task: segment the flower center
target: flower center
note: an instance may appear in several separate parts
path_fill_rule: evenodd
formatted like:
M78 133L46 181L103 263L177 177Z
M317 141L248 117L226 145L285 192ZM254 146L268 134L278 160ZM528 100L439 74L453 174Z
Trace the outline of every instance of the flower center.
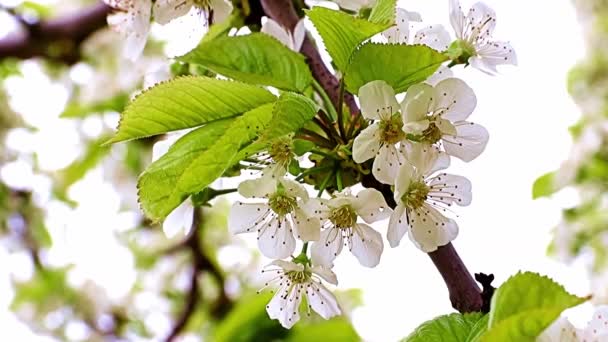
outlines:
M417 181L410 183L410 184L405 194L401 198L402 201L406 208L413 210L421 207L427 198L430 188L423 182Z
M292 140L288 137L283 137L274 140L271 144L268 149L268 153L274 162L285 167L287 167L291 161L294 155L292 148Z
M300 284L305 283L310 281L311 276L311 272L307 270L303 270L305 271L289 271L285 273L285 275L289 280L291 282L295 284Z
M397 114L392 116L390 120L382 120L380 123L380 140L384 143L391 144L395 144L405 139L405 134L402 130L403 124L400 115Z
M468 64L469 58L477 55L476 49L472 43L465 40L456 40L448 47L447 54L452 61L456 64Z
M354 210L350 205L344 205L333 209L330 214L329 220L333 223L335 227L342 229L352 228L356 222L357 218L356 212Z
M441 140L442 136L443 135L441 131L434 122L430 122L429 126L422 133L422 138L421 140L430 144L434 144L440 140Z
M283 194L276 194L271 196L269 200L269 206L274 212L280 216L284 216L294 211L297 206L297 200L293 197L287 196Z

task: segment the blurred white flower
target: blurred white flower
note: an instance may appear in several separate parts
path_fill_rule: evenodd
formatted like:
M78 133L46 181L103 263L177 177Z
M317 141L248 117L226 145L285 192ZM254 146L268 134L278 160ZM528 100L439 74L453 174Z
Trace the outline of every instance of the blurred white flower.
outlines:
M497 74L496 65L506 64L517 65L517 60L516 54L509 42L497 41L491 40L496 23L496 15L494 11L483 3L479 2L473 5L466 16L464 14L458 0L450 0L450 21L456 35L457 40L450 47L457 56L453 56L461 63L467 63L484 72L490 74Z
M262 24L261 32L269 35L275 38L292 50L296 52L299 52L305 38L306 31L304 24L304 19L299 21L294 28L293 33L288 30L280 25L275 21L269 18Z
M367 223L372 223L390 217L391 210L386 203L382 194L374 189L366 189L353 196L348 188L329 200L321 199L311 199L308 204L311 215L318 218L324 228L321 233L319 241L312 244L312 259L315 264L324 265L331 265L341 251L344 244L348 243L349 250L357 257L362 266L374 267L379 263L383 248L382 236L369 225L357 222L359 216Z
M334 2L344 9L357 12L362 9L368 9L372 8L375 4L377 0L334 0Z
M410 87L402 104L403 126L403 131L420 137L421 142L432 144L441 143L447 153L464 161L471 161L481 154L486 147L489 137L487 130L483 126L463 120L468 118L476 106L476 97L473 91L464 81L454 78L450 78L440 82L434 87L427 84L418 84Z
M229 230L235 234L245 233L257 231L258 237L258 245L263 255L270 258L286 258L292 254L296 245L296 237L304 241L314 241L319 239L320 229L320 224L318 219L309 216L302 208L303 203L309 199L305 188L297 182L282 177L276 178L271 172L258 179L244 181L239 184L238 191L243 197L265 199L266 203L251 203L235 202L230 211L228 220Z
M303 297L306 297L306 301L308 305L308 313L310 316L310 308L326 319L342 314L340 308L333 294L322 284L322 279L332 284L337 285L337 279L335 274L328 268L321 266L312 266L281 260L274 260L263 273L271 273L274 277L265 285L268 286L278 283L279 288L274 296L266 307L267 312L271 319L277 319L283 327L289 329L300 319L299 310Z
M577 329L570 323L568 319L564 317L560 317L549 326L535 341L539 342L601 342L608 341L608 306L603 305L596 308L591 320L584 329Z
M398 246L403 236L407 232L412 242L421 250L428 253L452 241L458 235L458 225L454 220L444 216L440 211L447 211L446 207L456 204L460 206L468 206L471 201L471 183L465 177L443 173L432 176L436 171L449 166L449 157L434 147L421 144L409 148L408 159L415 167L407 163L400 168L395 184L394 196L397 206L390 218L387 235L388 241L392 248Z
M104 2L114 9L119 10L107 16L108 25L113 29L123 36L126 40L123 53L125 57L132 61L137 60L145 47L150 27L150 23L152 2L149 0L104 0Z

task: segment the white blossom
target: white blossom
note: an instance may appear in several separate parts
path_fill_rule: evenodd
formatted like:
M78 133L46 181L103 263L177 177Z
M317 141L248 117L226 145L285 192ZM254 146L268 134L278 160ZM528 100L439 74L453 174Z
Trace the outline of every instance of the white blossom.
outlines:
M306 30L305 32L304 20L299 21L294 28L293 33L280 25L275 21L269 18L262 24L261 32L269 35L277 39L283 44L295 52L299 52L305 38Z
M368 9L372 8L375 4L377 0L334 0L334 2L338 4L341 8L348 10L357 12L361 10L362 9Z
M496 15L494 11L483 3L479 2L473 5L466 16L464 14L458 0L450 0L450 21L456 35L457 40L453 43L451 47L458 56L453 56L463 63L467 63L480 70L489 74L497 74L496 65L506 64L517 65L517 60L516 53L508 42L492 40L492 36L496 23Z
M584 329L578 329L572 325L568 319L564 317L560 317L556 320L546 329L542 333L535 341L539 342L601 342L608 341L608 306L603 305L596 308L591 320Z
M394 89L384 81L372 81L361 87L359 91L359 98L361 105L361 111L364 118L374 121L355 138L352 151L353 160L358 163L362 163L374 157L372 172L375 178L381 182L388 184L393 184L399 168L406 161L400 150L406 137L402 127L402 120L399 114L399 104L396 99Z
M129 60L134 61L138 59L143 51L146 43L150 27L150 22L152 3L150 0L104 0L105 3L116 10L116 11L108 15L107 20L109 26L115 31L125 38L126 41L124 46L123 55Z
M290 329L300 318L300 308L303 297L306 297L307 307L307 312L310 316L311 309L318 313L322 318L327 319L341 314L340 308L333 294L322 284L322 280L337 286L337 277L329 268L280 260L274 260L263 273L271 273L274 277L265 286L277 285L278 289L266 308L268 314L271 319L277 319L283 327Z
M309 216L301 207L309 199L305 188L297 182L283 177L275 177L271 172L258 179L242 181L238 187L238 191L243 197L265 199L264 203L251 203L235 202L230 212L229 219L229 228L231 232L237 234L257 231L258 237L258 245L262 254L267 257L280 259L288 257L293 253L296 243L295 237L304 241L317 241L320 233L320 224L318 219Z
M410 87L402 104L403 126L404 132L419 136L421 141L430 144L441 143L447 153L464 161L471 161L481 154L487 145L489 134L483 126L466 121L476 106L477 101L472 89L462 80L454 78L450 78L440 82L434 87L427 84L418 84Z
M471 184L469 180L461 176L443 173L434 174L438 170L446 168L449 164L449 157L435 147L423 144L409 146L407 152L409 163L405 163L400 169L395 183L394 196L397 205L389 221L387 238L391 247L397 247L406 232L413 243L424 252L431 252L453 240L458 235L458 225L454 220L445 216L442 212L447 212L447 208L454 204L465 206L469 205L471 201Z
M320 235L320 239L312 245L312 259L314 263L322 265L331 265L336 257L342 250L344 244L348 244L349 249L357 258L362 265L368 267L374 267L379 263L383 248L382 235L367 224L357 222L359 217L366 223L372 223L390 217L391 210L387 205L382 194L374 189L366 189L361 191L356 195L351 194L349 188L330 199L311 199L307 207L312 211L311 215L321 220L323 229Z

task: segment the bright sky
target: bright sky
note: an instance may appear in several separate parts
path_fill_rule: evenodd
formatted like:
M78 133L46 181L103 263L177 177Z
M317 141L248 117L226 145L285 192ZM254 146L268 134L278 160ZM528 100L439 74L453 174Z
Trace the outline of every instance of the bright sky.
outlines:
M551 236L549 231L559 221L560 207L572 201L573 194L562 194L552 199L531 201L531 185L536 177L559 166L560 162L567 156L570 144L567 127L576 121L579 112L566 92L566 73L583 55L583 42L570 0L505 1L485 0L499 14L495 36L499 40L509 40L518 52L519 67L505 68L501 76L491 77L472 69L456 69L456 75L466 80L477 93L478 106L471 119L486 126L491 136L488 147L482 156L468 164L453 160L449 172L464 175L473 182L473 201L470 207L456 209L459 214L460 234L454 244L471 272L495 273L497 285L519 270L537 271L550 276L564 284L568 290L580 295L588 294L586 275L583 266L567 267L546 257L545 251ZM373 269L363 269L352 255L346 253L337 260L335 269L340 281L340 288L363 288L365 305L353 314L354 325L367 341L394 341L407 335L420 323L435 316L451 312L446 288L429 258L405 239L399 248L392 249L386 244L380 265ZM82 212L76 214L57 204L49 227L64 238L59 240L66 252L49 257L59 260L78 260L82 270L95 270L94 274L80 274L108 286L110 295L124 293L130 267L116 261L127 252L115 245L113 250L105 250L103 258L88 249L92 246L111 246L112 232L105 228L111 225L120 230L130 226L133 217L115 215L116 208L102 208L95 203L111 203L115 201L99 175L92 175L90 181L73 190L73 195L84 202ZM19 97L18 93L32 84L16 81L9 85L15 92L15 103L26 107L31 120L48 120L40 123L69 133L72 124L48 115L51 108L60 108L64 98L61 92L43 80L36 80L41 94L55 93L32 102L30 96ZM61 158L69 151L78 151L77 140L68 134L45 141L47 158L39 162L52 170L70 162ZM447 1L440 0L424 1L402 1L403 8L421 13L425 22L443 24L449 28ZM17 269L26 274L28 265L21 256L10 256L0 247L0 264L9 266L0 268L0 293L10 293L8 272ZM17 340L37 341L6 311L0 310L3 334ZM112 222L91 222L89 215L112 218ZM19 146L31 146L27 135L17 136ZM94 131L108 122L93 121L89 124ZM0 308L8 308L8 295L0 297ZM584 306L579 312L583 323L589 314ZM463 8L468 8L474 1L463 1ZM100 214L99 210L107 210L107 215ZM378 227L385 236L385 227ZM45 107L44 115L38 112Z

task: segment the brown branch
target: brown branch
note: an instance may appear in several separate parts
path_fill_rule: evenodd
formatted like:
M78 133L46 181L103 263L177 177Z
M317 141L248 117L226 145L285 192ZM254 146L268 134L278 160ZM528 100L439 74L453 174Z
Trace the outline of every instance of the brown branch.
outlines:
M452 305L457 311L464 312L481 311L484 304L480 289L451 243L438 248L435 252L429 253L431 259L441 274L447 286ZM314 76L322 86L335 104L339 104L339 81L329 71L323 63L319 54L312 42L307 37L301 50L305 56ZM293 31L293 29L299 20L291 0L261 0L262 6L266 14L283 26ZM380 183L370 175L365 177L362 182L364 186L378 189L382 192L388 204L394 208L395 204L390 186ZM356 115L360 112L351 94L345 93L345 102L348 106L352 116Z
M79 48L81 43L94 32L106 26L106 17L112 8L101 2L95 5L61 17L31 24L21 22L25 32L16 33L0 39L0 60L9 57L24 59L36 57L44 57L61 63L72 64L79 60L80 54Z

